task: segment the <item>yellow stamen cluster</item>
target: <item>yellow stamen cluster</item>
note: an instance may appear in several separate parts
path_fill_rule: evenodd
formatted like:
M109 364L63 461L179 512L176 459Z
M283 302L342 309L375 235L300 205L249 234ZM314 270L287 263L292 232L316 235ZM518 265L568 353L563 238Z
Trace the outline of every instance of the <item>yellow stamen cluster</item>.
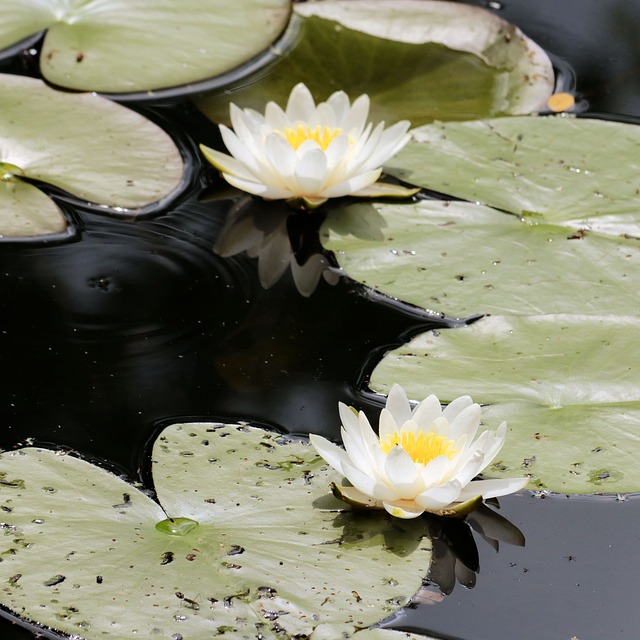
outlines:
M304 124L299 124L294 128L285 128L284 132L280 131L275 131L286 139L293 148L297 150L302 144L308 140L313 140L325 151L329 145L341 132L341 128L334 128L318 125L314 129Z
M458 452L454 447L454 442L445 436L439 435L433 432L426 433L401 430L395 432L385 440L380 440L380 446L386 455L396 446L400 445L409 455L415 463L425 465L437 456L444 455L451 458Z

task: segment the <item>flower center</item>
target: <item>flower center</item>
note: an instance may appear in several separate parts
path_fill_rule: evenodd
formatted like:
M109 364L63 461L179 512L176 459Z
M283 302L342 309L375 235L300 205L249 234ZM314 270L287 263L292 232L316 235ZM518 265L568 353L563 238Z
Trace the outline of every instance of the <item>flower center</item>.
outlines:
M341 128L333 128L326 126L317 126L313 129L307 125L303 124L299 124L294 128L285 127L284 132L277 130L276 132L283 136L296 151L306 140L313 140L325 151L329 145L341 132Z
M400 445L409 455L415 463L426 465L430 461L437 456L444 455L451 458L458 452L454 447L454 442L445 436L437 434L433 432L425 433L400 430L395 432L385 440L380 442L380 446L386 455L396 446Z

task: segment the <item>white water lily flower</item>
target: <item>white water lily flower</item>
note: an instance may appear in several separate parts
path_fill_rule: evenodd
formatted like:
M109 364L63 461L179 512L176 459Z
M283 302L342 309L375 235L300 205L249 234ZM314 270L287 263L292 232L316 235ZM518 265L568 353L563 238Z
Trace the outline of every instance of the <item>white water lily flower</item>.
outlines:
M267 102L264 116L251 108L242 110L233 104L229 105L232 130L220 124L221 136L231 156L205 146L200 147L206 157L230 184L242 190L267 199L283 199L302 203L305 207L314 208L331 198L349 195L362 196L408 196L419 190L379 183L375 184L381 173L383 164L409 141L409 121L401 121L385 130L383 122L374 127L367 120L369 109L369 96L363 94L351 104L344 90L335 92L326 101L316 106L309 89L301 82L293 88L284 111L274 102Z
M415 518L426 511L442 515L464 515L481 499L501 496L517 491L526 485L529 478L473 480L496 457L504 442L507 423L502 423L495 432L487 430L476 436L480 424L481 408L467 396L458 397L443 410L437 397L432 394L412 410L402 386L394 385L380 416L378 437L373 431L363 411L358 414L344 404L339 404L344 450L319 435L310 435L311 443L323 458L350 481L353 487L334 487L334 493L346 501L360 506L386 509L391 515L402 518Z

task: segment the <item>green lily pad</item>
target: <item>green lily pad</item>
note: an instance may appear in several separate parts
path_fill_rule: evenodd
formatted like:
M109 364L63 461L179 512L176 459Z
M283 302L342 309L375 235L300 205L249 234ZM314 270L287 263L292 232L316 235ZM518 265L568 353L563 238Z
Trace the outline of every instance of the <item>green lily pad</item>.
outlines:
M64 233L67 228L67 220L56 204L38 189L20 179L7 176L6 178L0 181L0 238L8 238L38 236ZM0 162L0 171L4 168Z
M435 123L413 131L414 140L384 167L388 172L414 184L474 202L479 202L525 217L533 223L538 221L615 234L624 234L640 237L640 158L637 151L640 145L640 126L621 123L562 115L546 117L518 117L459 123Z
M257 428L218 424L180 424L167 427L156 440L152 454L153 481L158 502L112 473L74 457L39 448L26 448L0 454L0 505L4 511L0 547L0 603L21 617L88 640L103 638L211 637L248 638L333 637L342 637L385 618L417 591L430 563L430 542L424 539L426 523L396 522L377 514L360 515L341 511L329 493L329 484L340 479L309 446Z
M419 399L433 392L445 403L467 393L477 402L492 405L483 409L483 418L492 427L506 419L509 428L505 444L496 462L487 471L489 476L529 473L538 487L566 493L637 492L640 488L640 374L637 365L637 345L640 332L640 318L627 316L560 315L490 316L462 328L430 331L415 337L407 344L386 354L372 373L370 387L385 394L394 383L402 384L411 398Z
M36 236L60 232L67 226L64 216L53 202L45 198L39 188L29 181L36 181L63 190L85 204L90 203L105 211L133 215L149 212L149 208L176 194L183 180L184 167L180 152L168 135L156 125L137 113L96 95L65 93L53 90L38 80L20 76L0 74L0 109L3 115L0 125L0 169L2 180L0 191L0 236Z
M333 209L321 230L322 245L334 252L341 267L350 277L393 298L455 317L466 317L481 313L530 315L544 313L609 314L640 315L636 284L640 281L640 247L637 240L594 233L578 233L565 227L546 224L528 224L517 217L483 206L462 202L423 201L413 204L358 203Z
M348 91L352 99L365 92L372 98L372 121L409 119L414 126L437 119L462 120L500 114L517 114L537 111L543 107L553 88L553 69L546 54L516 28L486 10L462 4L427 0L365 0L353 1L325 0L294 5L294 20L301 32L300 38L265 75L263 71L231 87L222 95L208 95L197 101L199 108L215 122L227 122L230 102L262 111L268 99L284 104L293 86L304 81L317 100L323 100L339 88Z
M226 72L250 60L269 47L283 30L289 17L290 0L156 0L152 3L141 0L47 0L22 0L18 2L4 2L0 27L0 49L6 48L34 33L47 29L39 61L42 74L51 83L71 89L112 93L147 91L202 81Z

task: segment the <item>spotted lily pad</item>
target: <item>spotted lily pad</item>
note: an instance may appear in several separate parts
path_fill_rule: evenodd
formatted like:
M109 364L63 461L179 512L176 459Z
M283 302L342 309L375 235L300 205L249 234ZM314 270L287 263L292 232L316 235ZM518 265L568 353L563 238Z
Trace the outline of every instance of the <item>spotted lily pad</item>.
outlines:
M635 125L563 115L546 117L516 117L458 123L436 123L419 128L413 132L414 140L389 163L385 170L414 184L474 202L480 202L524 217L532 223L541 222L560 224L575 228L640 237L640 155L640 127Z
M222 635L231 638L343 638L388 616L418 590L430 564L430 541L423 538L426 525L410 521L398 523L383 515L347 513L327 502L330 483L339 479L307 444L248 426L215 424L178 424L166 428L156 440L151 457L157 503L144 491L105 470L70 455L33 447L0 454L0 505L4 511L0 547L0 604L24 618L82 638L201 638ZM406 637L399 632L384 632L361 637Z
M248 61L269 47L285 27L290 12L290 0L155 0L151 3L145 0L87 0L70 2L66 0L23 0L9 3L5 0L0 8L0 49L6 48L32 34L47 29L39 61L41 72L48 81L59 86L80 90L115 93L147 91L201 81L219 75Z
M420 399L427 393L434 393L445 403L462 394L470 394L476 402L490 405L482 413L490 428L506 419L509 431L498 461L486 471L491 475L529 473L538 487L567 493L640 492L640 373L636 363L640 317L550 314L534 316L488 316L466 327L423 333L397 349L386 354L373 372L370 385L374 390L386 393L394 383L403 384L411 398Z
M169 136L155 124L137 113L96 95L65 93L53 90L40 81L25 77L0 74L0 110L3 115L0 126L0 236L36 236L63 231L67 224L59 208L43 194L32 181L49 185L70 194L82 203L91 203L105 210L133 215L147 212L149 208L175 195L183 179L183 163L180 152Z
M285 51L268 75L262 72L233 86L222 95L211 94L198 101L198 106L215 122L227 121L230 102L262 111L268 99L284 104L294 84L304 82L318 100L325 100L332 91L343 89L353 98L365 92L372 97L372 119L391 121L409 119L414 126L437 119L462 120L500 114L534 113L543 107L553 88L552 66L546 54L516 28L484 9L457 3L426 0L325 0L294 5L294 24L302 33L290 51Z
M391 297L456 317L465 317L481 313L530 315L548 313L604 314L640 315L636 284L640 281L640 247L637 240L596 233L579 233L570 228L543 223L533 224L491 208L470 203L426 200L415 204L360 203L339 207L331 212L321 231L323 245L334 252L341 267L352 278Z

